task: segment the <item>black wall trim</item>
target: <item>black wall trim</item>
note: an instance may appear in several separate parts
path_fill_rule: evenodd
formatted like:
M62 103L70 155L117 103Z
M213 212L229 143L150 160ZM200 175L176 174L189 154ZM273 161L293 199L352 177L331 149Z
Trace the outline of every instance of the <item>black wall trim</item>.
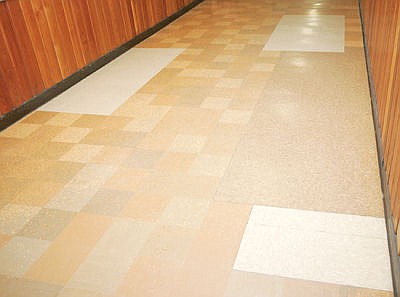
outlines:
M146 39L160 30L190 10L205 0L194 0L192 3L186 6L172 15L166 18L159 23L134 37L130 40L81 69L66 78L52 87L33 97L18 107L17 107L8 113L0 117L0 131L6 128L41 106L68 89L80 81L127 51L142 41Z
M366 36L362 9L360 0L358 0L359 10L361 20L365 55L369 84L371 99L371 105L375 129L376 142L377 146L379 164L381 181L381 186L383 194L383 200L385 212L385 216L387 233L392 275L394 295L396 297L400 297L400 258L398 254L397 240L392 219L392 214L389 190L384 160L384 154L381 130L379 122L378 109L376 95L372 73L371 63L369 57L368 42Z

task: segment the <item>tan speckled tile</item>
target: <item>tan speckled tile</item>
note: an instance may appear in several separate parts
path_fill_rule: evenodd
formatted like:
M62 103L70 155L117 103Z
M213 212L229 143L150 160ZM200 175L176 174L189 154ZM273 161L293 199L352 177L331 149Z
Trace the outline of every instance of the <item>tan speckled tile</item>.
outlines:
M51 297L57 297L58 293L61 289L61 286L53 284L42 282L33 281L19 278L0 276L0 290L3 297L28 297L32 296Z
M40 208L36 207L27 206L14 204L8 204L1 209L0 210L0 233L8 235L13 235L17 233L40 211Z
M264 99L257 105L255 112L232 160L230 168L225 176L217 193L217 199L236 202L266 204L272 206L297 208L375 216L383 216L374 131L370 109L367 80L362 50L347 50L347 55L333 54L284 54L280 63L276 66L274 75L264 92ZM308 72L313 73L314 80L305 79ZM341 88L329 88L330 85L341 85ZM346 71L353 73L352 76L345 75ZM323 88L324 96L320 96Z
M55 142L59 142L76 143L80 142L86 135L90 133L91 129L87 128L70 127L66 127L65 129L61 131L61 133L56 136L52 139Z
M40 127L40 125L34 124L20 123L18 123L11 126L5 130L0 133L0 136L3 137L19 138L23 139L31 134Z
M96 214L100 215L117 216L126 205L133 197L133 192L125 192L113 190L105 189L100 189L90 200L83 209L82 211Z
M35 217L30 220L18 234L20 236L39 239L44 240L54 240L58 235L69 223L72 220L76 213L54 209L48 209L44 208L39 211Z
M59 235L51 244L41 257L34 263L25 275L25 278L55 284L65 284L87 256L97 241L101 238L105 231L111 224L111 218L86 214L79 214L73 218L71 222Z

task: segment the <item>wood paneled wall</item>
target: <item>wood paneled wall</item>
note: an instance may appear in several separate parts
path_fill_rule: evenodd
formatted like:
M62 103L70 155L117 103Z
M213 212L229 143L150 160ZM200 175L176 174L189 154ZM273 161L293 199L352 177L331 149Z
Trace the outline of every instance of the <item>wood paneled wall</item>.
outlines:
M136 35L155 25L185 6L189 4L194 0L8 0L0 3L0 116L21 105L21 104L107 53L131 39Z
M384 149L384 158L389 187L394 226L400 240L400 1L396 0L383 0L379 1L371 0L362 0L361 5L362 9L373 79L376 92L378 111Z

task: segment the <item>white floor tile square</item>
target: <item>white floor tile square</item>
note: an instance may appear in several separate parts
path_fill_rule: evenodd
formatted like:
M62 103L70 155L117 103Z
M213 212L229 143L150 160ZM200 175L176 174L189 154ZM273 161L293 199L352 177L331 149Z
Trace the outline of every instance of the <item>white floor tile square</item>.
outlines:
M382 290L392 290L392 285L389 256L384 218L380 218L349 215L278 208L262 206L254 206L235 262L234 269L244 271L329 283Z
M301 51L324 52L344 52L345 28L345 17L340 15L284 15L281 19L268 41L264 49L268 51Z
M66 91L55 98L40 108L39 110L48 111L87 114L110 115L123 103L132 95L142 87L161 70L177 57L185 49L171 48L133 48Z

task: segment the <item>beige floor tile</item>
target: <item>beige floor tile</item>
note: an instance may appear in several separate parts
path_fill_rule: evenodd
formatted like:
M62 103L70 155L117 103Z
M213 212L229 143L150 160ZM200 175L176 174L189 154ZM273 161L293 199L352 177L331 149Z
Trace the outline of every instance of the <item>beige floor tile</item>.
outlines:
M374 290L363 288L361 288L349 287L347 291L347 297L391 297L393 296L393 292L385 291Z
M72 148L74 144L70 143L65 143L49 142L42 146L41 147L38 151L34 152L31 156L36 159L40 159L57 160Z
M8 204L1 209L0 210L0 233L7 235L13 235L18 233L40 210L40 207L35 207L13 204Z
M275 64L261 63L258 63L254 64L250 70L250 71L259 72L272 72L274 70L275 66Z
M197 176L203 176L201 175L209 176L222 177L229 165L230 157L224 156L211 155L203 154L199 154L194 161L189 171L189 174Z
M41 281L54 284L65 284L82 263L94 246L111 224L111 218L86 214L78 214L64 230L59 235L42 256L32 266L25 275L26 278L33 280Z
M101 293L87 290L74 288L68 288L64 287L57 296L58 297L107 297L110 295L105 295Z
M0 248L4 246L12 237L13 236L8 235L0 234Z
M123 165L126 167L133 168L137 168L150 169L154 167L158 162L164 153L160 151L144 150L137 149L125 160Z
M141 251L141 256L158 259L160 261L183 264L189 251L189 247L190 247L196 235L196 231L192 229L174 226L169 226L159 225L151 235Z
M204 145L206 141L206 138L201 136L190 135L178 134L175 139L171 145L169 149L169 151L173 152L188 153L196 153L200 152Z
M202 108L213 109L219 109L223 110L228 108L232 100L229 98L210 97L208 97L202 102L201 106Z
M309 296L312 297L345 297L347 292L346 287L341 286L332 284L314 282L294 279L282 278L281 281L281 293L283 297Z
M161 297L170 296L173 287L172 286L180 267L180 264L170 261L164 261L157 258L149 257L140 257L134 264L128 273L123 283L119 288L117 292L113 297L126 297L130 296L153 297Z
M81 182L75 184L75 186L67 186L62 189L58 194L46 204L46 208L61 210L69 212L78 212L82 210L99 189L100 186L87 186L85 182L81 180ZM82 187L78 186L81 185Z
M114 190L125 191L135 191L141 184L144 179L148 175L148 171L143 169L119 168L115 173L104 185L105 188Z
M39 207L44 205L57 194L58 191L63 187L62 183L53 182L49 181L48 182L44 181L33 180L32 182L25 184L23 188L13 197L15 197L12 201L13 203L22 205L33 206L37 206Z
M87 128L70 127L66 127L66 128L62 130L62 132L53 138L52 141L57 142L77 143L81 141L84 137L90 133L91 129Z
M221 124L222 123L235 124L247 124L250 119L252 115L251 111L231 110L226 110L222 115L220 119Z
M61 133L64 128L62 127L57 126L53 126L41 125L40 127L33 132L28 136L24 138L27 142L28 142L47 145L47 143L51 141L54 137Z
M29 221L18 234L19 236L23 236L25 237L51 241L55 239L58 235L69 223L73 218L76 214L74 212L70 212L54 209L49 209L43 208L38 212L36 216Z
M112 190L104 189L100 189L90 200L83 209L82 211L97 214L99 215L116 216L124 209L126 205L133 197L133 192L124 192Z
M224 296L225 297L243 297L266 296L280 296L280 280L279 278L261 274L245 272L233 270L230 276Z
M83 163L87 163L93 159L103 148L103 146L98 145L76 144L67 152L59 159L62 161L67 161Z
M72 126L83 128L100 129L112 129L114 130L121 129L127 125L127 124L131 119L127 117L108 116L96 115L90 115L86 114L81 116L78 120L73 123Z
M0 209L2 208L13 200L18 193L22 190L24 186L29 186L29 184L33 182L33 181L34 180L9 177L1 177L0 180Z
M91 161L92 163L103 164L112 165L114 166L121 165L135 149L127 147L109 146L107 146L102 148L100 152L94 157L93 157Z
M134 194L134 198L130 200L120 214L122 216L131 218L135 220L155 222L160 218L164 210L167 206L171 199L168 195L159 194L143 193Z
M219 182L219 178L210 176L193 176L186 174L170 172L155 172L150 174L142 181L140 186L138 187L139 191L151 193L159 193L177 197L184 197L209 200L208 199L212 198L215 193L217 186Z
M174 140L176 136L176 132L166 131L159 131L157 132L152 132L147 134L143 139L136 147L140 149L149 150L162 151L167 149L171 144Z
M54 297L58 296L58 292L61 290L61 286L40 282L17 278L2 276L0 276L0 290L3 297L28 297L33 296L50 297Z
M209 205L209 201L204 199L193 199L182 197L174 197L169 203L161 216L160 221L163 224L171 226L178 226L188 228L199 229L207 213Z
M155 167L156 169L161 171L180 172L187 172L194 160L196 156L196 154L187 153L183 153L167 152L161 158Z
M61 126L66 127L70 126L77 120L82 116L78 114L58 113L57 114L46 122L47 125Z
M216 86L216 87L223 88L240 88L243 82L243 80L241 79L225 78L223 78L219 80Z
M17 123L11 126L5 130L0 133L0 136L3 137L19 138L23 139L31 134L41 126L36 124Z
M44 252L48 247L50 243L49 241L23 237L13 237L7 244L0 249L0 260L1 264L0 269L0 274L13 277L22 277L25 273L30 267Z
M103 237L99 240L85 260L74 274L66 286L74 288L84 289L105 294L112 294L117 288L123 280L130 267L134 262L140 251L153 229L153 224L146 222L139 222L126 219L115 219L109 229L104 233ZM115 247L118 247L118 253L115 252Z
M34 112L30 114L23 119L22 118L21 123L34 124L44 124L57 114L58 113L50 112L38 111L34 111Z
M169 110L169 107L165 106L148 105L143 107L138 110L133 114L133 118L124 128L125 131L129 131L148 132L152 131L161 120L165 116Z
M119 130L101 129L97 129L90 132L86 137L82 139L81 143L87 144L100 145L115 146L130 147L134 147L143 139L143 134L138 132L124 131ZM83 127L78 129L84 129Z

